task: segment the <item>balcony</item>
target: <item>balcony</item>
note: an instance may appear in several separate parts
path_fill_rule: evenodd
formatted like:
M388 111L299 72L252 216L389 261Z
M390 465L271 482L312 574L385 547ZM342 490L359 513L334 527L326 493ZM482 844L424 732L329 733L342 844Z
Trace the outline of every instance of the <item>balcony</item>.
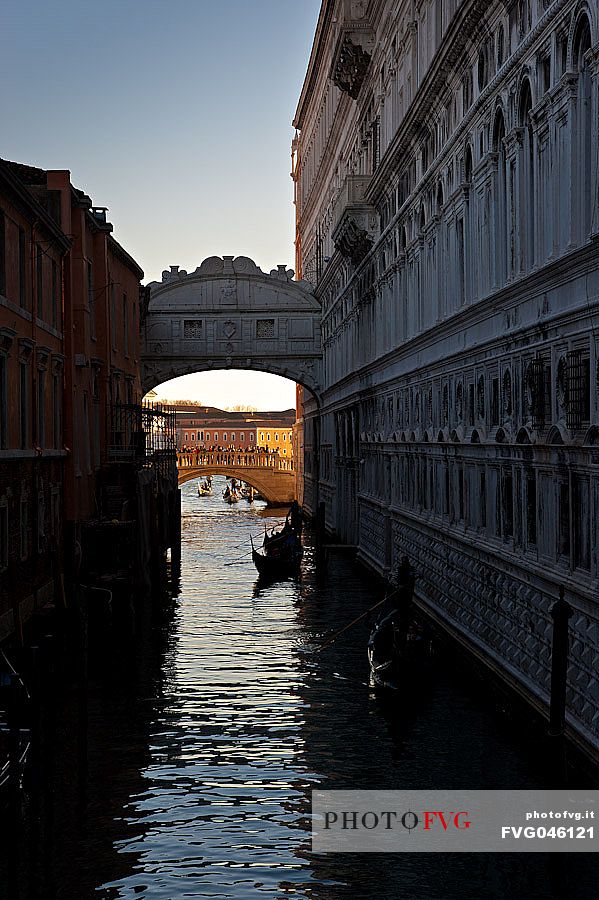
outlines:
M370 176L351 175L346 177L335 206L334 215L335 226L332 237L336 249L356 267L360 263L369 251L378 236L379 225L377 212L365 199L366 190L370 181Z

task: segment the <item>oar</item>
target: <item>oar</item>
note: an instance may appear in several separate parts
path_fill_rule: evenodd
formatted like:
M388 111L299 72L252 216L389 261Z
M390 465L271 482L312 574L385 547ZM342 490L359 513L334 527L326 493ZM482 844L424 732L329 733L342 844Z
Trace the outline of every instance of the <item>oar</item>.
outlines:
M245 558L252 553L252 549L250 551L235 559L226 563L224 563L225 567L233 564Z
M380 601L369 609L367 610L351 622L338 631L330 638L318 648L316 652L319 652L332 644L339 636L352 627L384 603L387 598L385 597Z
M352 627L372 612L383 604L397 593L399 589L396 589L387 595L373 606L337 632L323 644L318 648L316 652L319 652L332 644L339 636Z
M245 546L245 539L243 542L230 548L232 550L238 549L239 548L243 546ZM251 536L250 534L250 537L257 539L263 535L261 533Z

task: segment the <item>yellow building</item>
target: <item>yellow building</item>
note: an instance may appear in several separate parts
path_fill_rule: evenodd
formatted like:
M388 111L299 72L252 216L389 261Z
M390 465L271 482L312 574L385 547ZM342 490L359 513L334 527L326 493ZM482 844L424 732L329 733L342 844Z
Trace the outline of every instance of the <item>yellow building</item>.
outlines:
M292 426L282 426L281 423L263 423L256 429L257 439L257 446L266 448L270 451L278 451L281 456L293 458Z

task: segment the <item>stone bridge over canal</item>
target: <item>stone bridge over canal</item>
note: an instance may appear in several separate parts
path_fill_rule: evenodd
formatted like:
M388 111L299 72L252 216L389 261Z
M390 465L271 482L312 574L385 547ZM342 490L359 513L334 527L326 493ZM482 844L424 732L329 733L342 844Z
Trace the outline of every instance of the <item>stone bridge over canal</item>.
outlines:
M178 480L180 485L197 478L220 474L235 478L249 484L257 490L269 504L274 506L290 504L296 496L296 484L292 460L280 457L275 454L246 452L242 451L195 451L178 453Z
M273 373L293 380L308 389L318 399L321 388L321 308L309 282L293 280L294 272L281 265L267 275L249 257L208 257L194 272L188 273L176 267L162 273L162 282L148 284L148 300L145 312L142 355L142 386L144 393L169 379L196 372L223 369L251 369Z

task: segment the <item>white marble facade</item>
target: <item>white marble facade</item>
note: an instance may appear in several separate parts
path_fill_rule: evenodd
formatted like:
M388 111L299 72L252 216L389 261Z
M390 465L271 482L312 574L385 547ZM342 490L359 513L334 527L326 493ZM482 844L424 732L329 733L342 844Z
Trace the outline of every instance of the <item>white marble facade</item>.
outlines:
M383 574L390 573L405 552L418 570L418 596L436 615L537 702L548 702L551 607L561 585L573 609L567 721L575 738L599 750L599 468L599 5L597 0L468 0L324 0L295 123L293 170L296 196L298 273L313 283L322 305L324 372L321 411L305 398L305 505L325 500L327 527L358 547L362 557Z

